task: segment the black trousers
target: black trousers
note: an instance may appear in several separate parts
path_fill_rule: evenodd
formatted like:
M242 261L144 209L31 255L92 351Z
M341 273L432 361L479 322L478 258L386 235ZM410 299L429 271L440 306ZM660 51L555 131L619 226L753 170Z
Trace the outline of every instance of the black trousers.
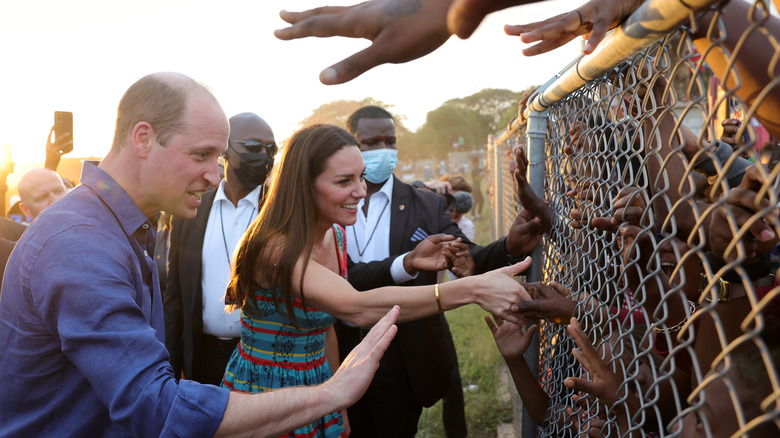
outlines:
M240 339L236 338L225 340L203 333L201 345L197 352L193 364L193 373L192 380L207 384L220 385L224 375L227 364Z

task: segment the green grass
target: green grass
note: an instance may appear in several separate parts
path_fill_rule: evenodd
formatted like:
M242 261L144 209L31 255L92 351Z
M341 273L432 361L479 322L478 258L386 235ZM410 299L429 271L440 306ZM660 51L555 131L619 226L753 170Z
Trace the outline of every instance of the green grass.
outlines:
M471 385L476 385L477 389L464 391L465 411L469 437L482 438L495 438L499 424L512 421L512 400L502 401L498 394L500 382L497 374L504 362L494 343L492 336L483 319L484 311L479 307L472 304L446 313L456 348L463 387L467 388ZM445 437L442 422L442 403L439 402L430 408L424 410L418 425L418 437L425 438ZM488 219L475 220L477 242L484 244L490 243Z

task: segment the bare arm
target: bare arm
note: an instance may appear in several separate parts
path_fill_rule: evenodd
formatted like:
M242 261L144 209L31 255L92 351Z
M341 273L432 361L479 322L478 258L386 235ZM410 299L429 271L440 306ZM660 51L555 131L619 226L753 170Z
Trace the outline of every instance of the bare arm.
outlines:
M434 292L434 286L399 286L385 287L362 292L356 291L346 280L311 259L308 264L303 286L307 303L323 310L343 320L362 326L369 326L378 320L388 309L397 304L402 308L399 321L403 322L419 319L439 312ZM530 265L532 259L528 258L523 262L480 275L467 277L439 285L440 303L443 310L450 310L471 303L476 303L486 310L508 320L518 320L517 316L512 313L512 309L517 310L521 300L531 298L524 288L512 277L519 274ZM293 293L300 296L299 284L304 260L300 259L294 268L292 281Z
M276 436L306 424L329 413L346 408L360 398L367 388L377 368L381 357L395 335L397 328L394 324L399 314L398 308L394 307L377 323L363 340L347 357L332 378L320 385L312 387L292 387L256 394L231 392L224 416L215 436Z

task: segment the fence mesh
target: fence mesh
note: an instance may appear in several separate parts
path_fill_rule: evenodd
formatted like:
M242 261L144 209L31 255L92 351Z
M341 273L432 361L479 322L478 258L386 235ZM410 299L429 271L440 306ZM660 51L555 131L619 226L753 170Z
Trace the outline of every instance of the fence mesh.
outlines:
M588 340L577 343L574 327L543 320L539 326L538 382L549 399L545 421L537 427L538 436L780 436L780 383L778 379L780 288L773 277L780 264L777 236L780 232L779 196L780 54L778 17L768 2L733 0L694 14L684 26L548 107L543 192L553 211L553 226L542 241L541 277L544 283L558 282L577 304L573 313ZM490 197L495 235L506 234L518 209L506 163L515 145L526 142L523 128L504 141L489 145Z

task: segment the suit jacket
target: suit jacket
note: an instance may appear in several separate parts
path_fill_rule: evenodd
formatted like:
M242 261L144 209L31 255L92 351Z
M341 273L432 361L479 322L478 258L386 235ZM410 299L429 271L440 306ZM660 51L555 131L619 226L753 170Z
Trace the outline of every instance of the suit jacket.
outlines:
M15 245L15 243L21 236L26 229L26 226L6 218L0 217L0 288L2 284L2 279L8 259Z
M184 373L184 378L192 378L193 360L196 350L200 348L203 331L202 308L202 257L203 241L210 211L216 195L217 190L211 190L202 196L202 201L195 218L187 220L174 217L171 225L168 264L167 285L163 297L166 346L170 355L170 361L177 379Z
M19 239L25 230L26 230L27 226L12 220L0 216L0 238L15 242Z
M358 290L366 290L394 284L390 272L390 265L397 256L413 249L418 243L411 240L418 227L430 235L442 233L460 237L471 246L471 252L475 262L478 274L507 265L508 261L505 249L505 238L484 247L476 246L460 230L447 211L445 198L435 193L419 190L408 184L402 182L395 178L391 203L389 259L368 263L349 263L349 282ZM398 332L393 342L398 343L402 358L397 363L403 362L418 400L425 406L430 406L443 397L449 388L453 364L444 341L445 331L443 315L434 315L420 320L398 324ZM436 272L421 272L407 285L430 285L436 283ZM431 301L435 297L431 290Z

